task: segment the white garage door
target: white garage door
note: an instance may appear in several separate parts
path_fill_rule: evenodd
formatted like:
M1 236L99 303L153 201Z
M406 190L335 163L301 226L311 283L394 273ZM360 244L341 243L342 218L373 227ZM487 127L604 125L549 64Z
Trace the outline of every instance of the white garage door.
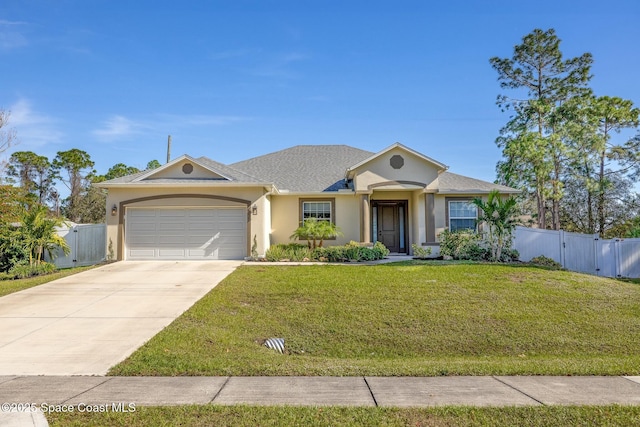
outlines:
M190 260L241 259L246 256L246 244L247 210L242 208L128 208L126 212L126 225L125 236L127 260L150 260L154 259L171 260Z

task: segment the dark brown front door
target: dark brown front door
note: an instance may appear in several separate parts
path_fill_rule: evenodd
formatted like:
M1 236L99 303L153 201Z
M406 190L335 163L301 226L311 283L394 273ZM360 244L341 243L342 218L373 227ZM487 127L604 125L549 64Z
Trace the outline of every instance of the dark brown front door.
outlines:
M399 235L398 230L399 226L398 215L398 206L394 204L395 205L378 205L378 240L382 242L391 252L399 252Z

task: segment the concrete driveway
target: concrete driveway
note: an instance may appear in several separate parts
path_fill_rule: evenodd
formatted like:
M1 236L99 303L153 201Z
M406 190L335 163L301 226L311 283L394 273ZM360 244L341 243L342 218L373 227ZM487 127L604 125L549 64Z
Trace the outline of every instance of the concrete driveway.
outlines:
M0 298L0 375L104 375L110 367L123 360L190 307L242 263L241 261L129 261L114 263L12 294Z

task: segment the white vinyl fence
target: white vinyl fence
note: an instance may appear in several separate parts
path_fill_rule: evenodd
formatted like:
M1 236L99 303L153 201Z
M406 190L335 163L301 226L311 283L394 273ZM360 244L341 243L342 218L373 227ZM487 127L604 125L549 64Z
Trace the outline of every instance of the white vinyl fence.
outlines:
M52 262L59 268L66 268L93 265L105 260L106 256L106 224L75 224L58 229L57 234L65 239L71 250L69 254L65 256L63 251L59 249L54 254L53 260L49 259L48 254L45 254L45 258L48 262Z
M546 230L522 227L516 227L513 247L519 252L521 261L529 261L533 258L542 255L552 259L559 263L568 270L609 277L617 277L640 278L640 238L628 239L615 239L603 240L596 234L592 235L550 230Z

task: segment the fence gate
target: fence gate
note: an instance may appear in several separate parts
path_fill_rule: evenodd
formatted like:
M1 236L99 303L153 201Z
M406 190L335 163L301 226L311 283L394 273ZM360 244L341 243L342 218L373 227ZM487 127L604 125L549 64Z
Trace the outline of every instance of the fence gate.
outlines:
M106 260L106 224L78 224L70 227L58 229L57 234L65 239L70 249L70 253L66 256L61 249L54 251L54 258L50 259L46 253L44 259L54 264L59 268L66 268L93 265Z
M593 235L565 232L559 232L562 240L564 262L563 263L564 268L573 271L591 274L597 274L596 257L596 247L597 235Z
M617 262L617 245L615 240L599 240L596 242L597 264L597 275L605 277L617 277L618 273Z
M616 245L617 243L618 276L636 278L640 277L640 239L617 239Z

